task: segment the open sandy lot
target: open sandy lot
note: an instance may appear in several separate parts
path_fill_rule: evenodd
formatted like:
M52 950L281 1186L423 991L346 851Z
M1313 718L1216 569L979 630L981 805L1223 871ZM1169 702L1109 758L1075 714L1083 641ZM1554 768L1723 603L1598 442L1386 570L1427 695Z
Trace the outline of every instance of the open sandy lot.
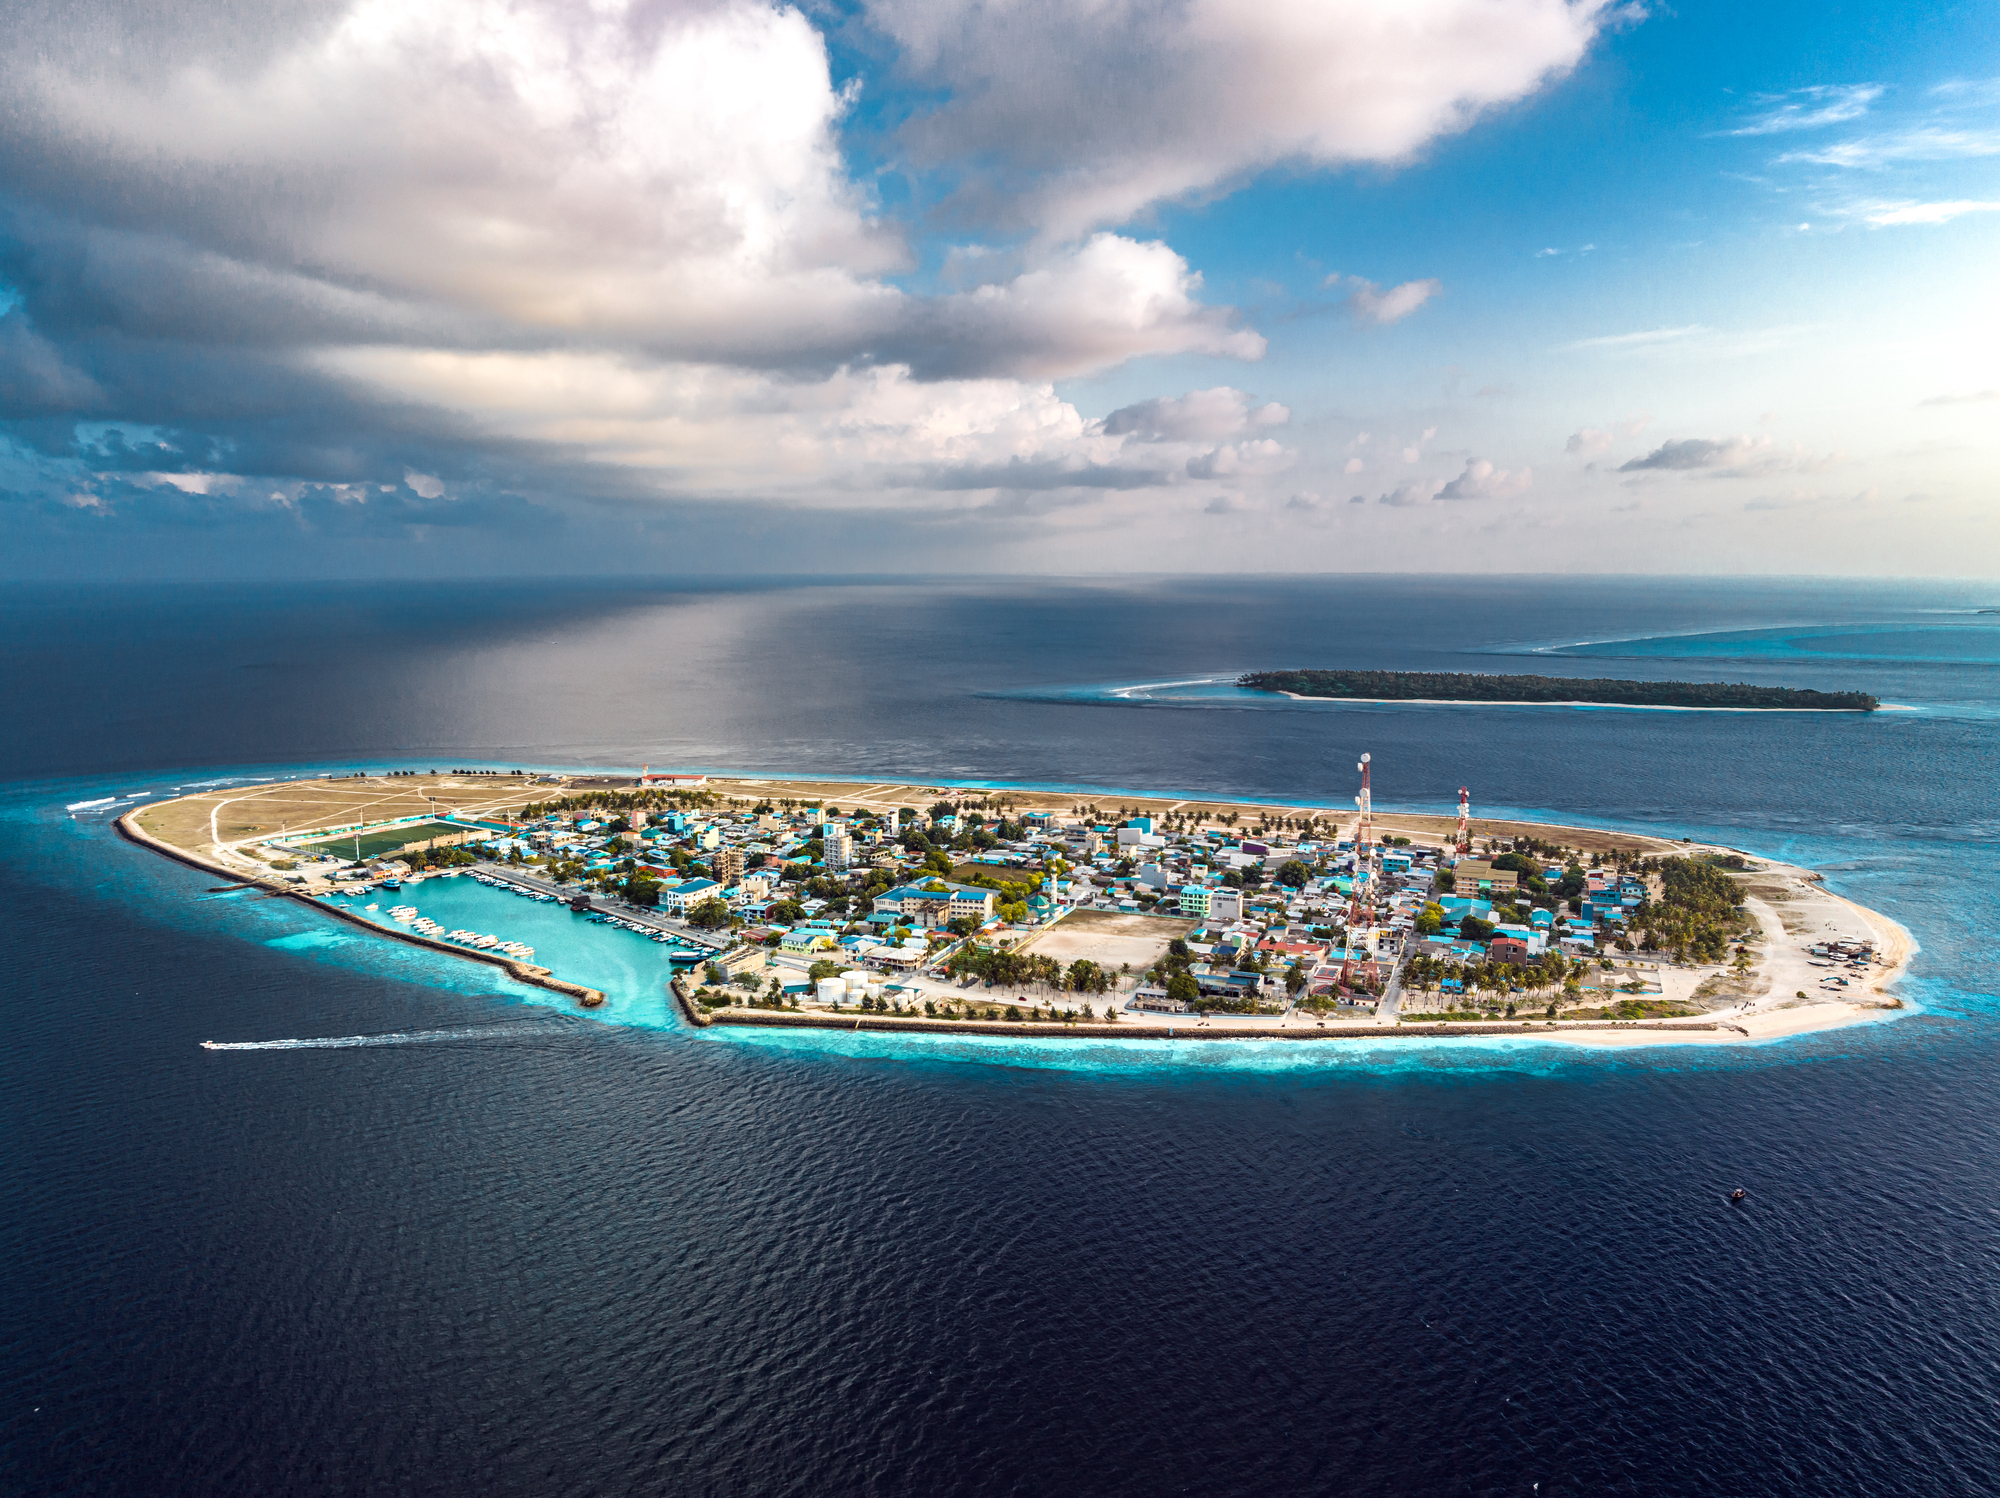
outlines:
M1066 964L1082 959L1114 971L1127 964L1135 974L1152 966L1165 952L1169 942L1195 928L1194 921L1105 911L1079 910L1031 940L1024 949Z

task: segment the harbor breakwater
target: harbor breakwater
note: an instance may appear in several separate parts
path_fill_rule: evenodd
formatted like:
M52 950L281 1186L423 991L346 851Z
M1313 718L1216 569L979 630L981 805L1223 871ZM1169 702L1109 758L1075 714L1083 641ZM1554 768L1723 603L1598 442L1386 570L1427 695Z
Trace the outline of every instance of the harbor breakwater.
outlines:
M226 879L232 883L297 901L374 934L500 968L517 980L573 998L582 1008L596 1008L605 1003L605 995L599 990L559 979L548 969L496 954L467 948L368 920L362 915L294 889L274 878L235 870L154 837L137 824L137 814L146 808L137 806L114 822L119 834L128 841L183 864Z

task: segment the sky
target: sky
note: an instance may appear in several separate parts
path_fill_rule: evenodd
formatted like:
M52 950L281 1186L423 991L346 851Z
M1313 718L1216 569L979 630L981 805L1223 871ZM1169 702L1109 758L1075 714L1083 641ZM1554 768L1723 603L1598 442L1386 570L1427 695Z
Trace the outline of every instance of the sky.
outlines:
M884 0L786 6L755 0L230 0L173 7L26 0L0 38L0 557L10 578L1207 572L1548 572L1996 576L2000 563L2000 32L1991 5L1598 3L1594 0Z

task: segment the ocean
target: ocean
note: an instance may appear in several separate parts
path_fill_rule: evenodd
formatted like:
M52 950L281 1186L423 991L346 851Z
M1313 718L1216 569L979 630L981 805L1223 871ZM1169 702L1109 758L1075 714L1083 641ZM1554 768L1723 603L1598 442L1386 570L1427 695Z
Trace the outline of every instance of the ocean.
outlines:
M0 1213L0 1492L11 1494L1093 1494L1351 1492L1506 1494L1987 1494L2000 1489L2000 1157L1996 1137L2000 585L1738 580L1339 577L1324 579L927 580L15 587L0 609L0 933L6 941ZM597 958L617 1001L589 1018L482 966L397 944L142 853L110 832L119 807L201 783L333 769L470 766L707 768L1348 804L1365 750L1381 808L1525 816L1716 840L1824 870L1831 888L1901 920L1922 944L1894 1021L1735 1050L1588 1051L1551 1045L1167 1046L691 1033L658 1001L643 944ZM1291 703L1234 689L1240 671L1316 665L1724 680L1874 692L1895 711L1822 715Z

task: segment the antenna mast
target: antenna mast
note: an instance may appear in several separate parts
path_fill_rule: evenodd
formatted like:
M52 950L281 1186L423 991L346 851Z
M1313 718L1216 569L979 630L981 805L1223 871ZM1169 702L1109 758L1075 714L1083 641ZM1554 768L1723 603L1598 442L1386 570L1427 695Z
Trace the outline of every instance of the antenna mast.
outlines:
M1459 795L1459 811L1455 843L1456 855L1460 857L1468 856L1470 852L1469 813L1469 793L1467 788L1461 787Z

